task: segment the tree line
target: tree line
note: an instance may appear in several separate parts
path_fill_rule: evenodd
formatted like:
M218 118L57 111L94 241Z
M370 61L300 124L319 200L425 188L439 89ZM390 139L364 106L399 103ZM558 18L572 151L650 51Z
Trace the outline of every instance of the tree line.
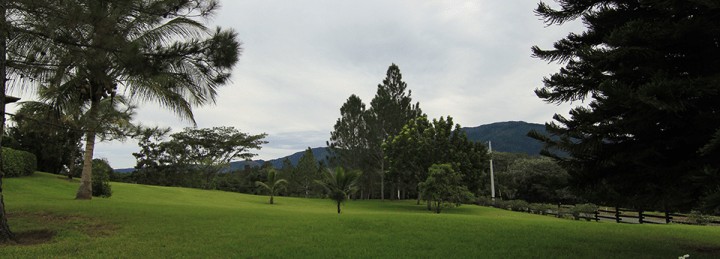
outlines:
M388 67L385 79L377 87L376 93L368 108L357 95L352 94L340 108L341 117L337 121L328 144L332 153L332 163L348 170L358 170L364 172L359 180L359 198L368 199L417 199L419 204L425 192L420 184L426 182L428 178L437 180L443 177L452 177L456 173L461 177L456 181L451 181L453 186L466 188L468 193L476 196L486 194L489 183L487 175L489 154L485 144L470 142L459 125L454 123L452 117L429 120L420 108L419 102L413 103L411 94L397 65L393 64ZM431 167L435 165L439 167L437 175L430 177ZM465 201L468 196L464 194L463 199L456 197L453 201ZM450 166L450 170L440 165Z

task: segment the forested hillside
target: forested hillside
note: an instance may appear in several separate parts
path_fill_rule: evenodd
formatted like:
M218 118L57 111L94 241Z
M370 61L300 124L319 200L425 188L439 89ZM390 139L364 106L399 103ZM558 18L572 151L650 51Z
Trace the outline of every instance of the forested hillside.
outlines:
M492 141L492 150L496 151L516 153L525 153L531 155L538 155L542 147L542 143L527 136L527 133L532 130L545 134L545 126L541 124L522 122L524 121L509 121L505 122L500 122L473 127L467 127L463 128L466 132L469 139L476 142L483 142Z

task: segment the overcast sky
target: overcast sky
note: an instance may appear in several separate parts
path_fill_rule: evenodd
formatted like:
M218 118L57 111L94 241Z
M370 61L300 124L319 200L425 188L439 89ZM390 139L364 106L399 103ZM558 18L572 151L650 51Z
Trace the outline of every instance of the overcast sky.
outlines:
M209 24L237 30L244 51L233 72L232 83L220 89L216 105L198 108L194 112L199 127L230 126L251 134L268 133L268 143L258 153L258 159L272 159L288 155L310 147L324 146L340 114L339 108L351 94L357 94L368 106L390 63L399 65L404 80L412 91L412 97L431 118L450 115L461 125L469 127L502 121L548 122L555 113L566 114L572 105L546 104L534 95L533 90L542 86L541 79L558 70L559 66L531 57L530 47L534 45L547 48L571 31L579 32L583 29L579 23L547 27L533 12L538 0L515 0L509 1L487 0L462 1L454 0L367 0L363 1L315 0L289 1L259 0L224 0L217 15ZM139 150L135 141L101 143L96 146L95 157L107 158L114 168L133 167L136 163L131 153ZM192 124L153 104L140 104L137 121L145 125L171 126L176 132Z

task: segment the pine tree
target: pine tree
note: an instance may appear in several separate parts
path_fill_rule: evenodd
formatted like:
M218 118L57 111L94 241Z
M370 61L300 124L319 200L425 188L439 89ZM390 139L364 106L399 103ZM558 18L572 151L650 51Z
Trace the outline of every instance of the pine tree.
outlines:
M412 91L407 89L407 85L402 79L402 75L398 66L393 63L387 70L386 77L381 84L378 85L376 95L371 101L371 108L367 110L365 120L367 127L368 155L368 162L376 173L380 175L381 179L381 200L384 200L385 194L385 176L386 172L385 157L384 151L382 145L398 134L402 130L403 126L413 119L420 116L423 113L419 107L419 102L413 105L411 96Z
M703 194L716 189L720 178L720 150L711 148L712 138L720 133L720 90L720 19L720 1L594 1L562 0L557 10L541 2L535 12L549 25L560 24L580 18L588 28L580 34L572 33L555 43L554 49L544 50L536 46L532 48L535 57L548 61L564 64L562 69L544 80L544 87L535 90L540 98L550 103L581 102L587 103L570 110L570 118L555 114L553 123L546 124L549 135L544 136L535 132L530 135L546 143L544 154L554 157L571 175L573 185L579 190L591 190L584 195L596 202L662 209L687 209L697 206Z
M299 191L307 198L314 194L315 194L315 188L313 188L315 184L315 180L321 179L318 164L310 147L309 146L300 159L296 168L295 169L295 173L292 179L297 191Z

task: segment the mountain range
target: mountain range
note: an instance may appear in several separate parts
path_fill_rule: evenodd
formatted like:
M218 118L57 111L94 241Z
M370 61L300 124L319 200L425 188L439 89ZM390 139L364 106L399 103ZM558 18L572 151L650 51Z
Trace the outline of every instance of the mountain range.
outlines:
M462 127L471 141L487 143L490 140L493 151L517 153L523 153L531 155L538 155L542 147L542 143L527 136L527 133L532 130L542 133L546 133L544 124L530 123L522 121L509 121L505 122L499 122L472 127ZM305 151L303 150L290 155L276 159L268 160L236 161L231 163L230 170L240 170L247 166L252 167L258 167L266 163L270 163L276 168L282 168L283 162L286 158L295 166L303 155ZM317 147L311 149L316 160L327 162L329 151L327 147ZM117 169L116 172L131 172L135 169L129 168L127 169Z

